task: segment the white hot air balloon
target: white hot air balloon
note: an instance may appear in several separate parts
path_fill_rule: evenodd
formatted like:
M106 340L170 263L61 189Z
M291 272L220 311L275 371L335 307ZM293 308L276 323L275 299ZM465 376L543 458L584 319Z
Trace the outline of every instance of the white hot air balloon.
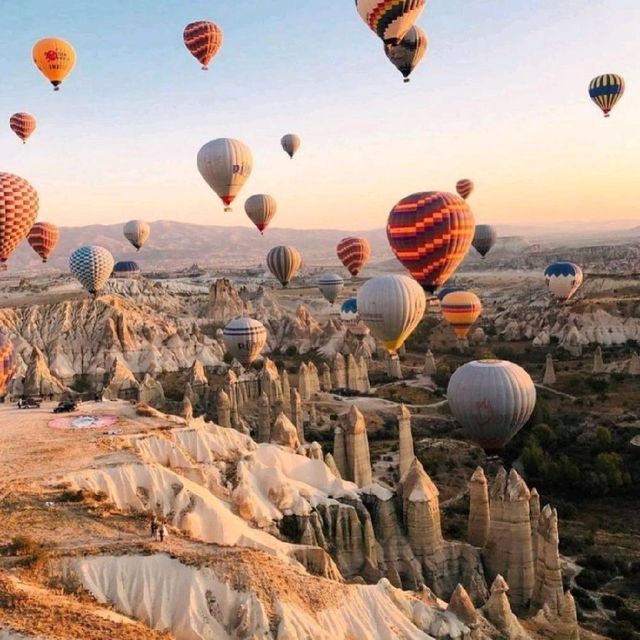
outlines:
M289 156L291 159L295 155L300 146L301 141L298 135L292 134L287 134L281 138L281 144L284 150Z
M419 324L424 315L426 307L426 299L423 290L419 284L409 276L401 275L390 275L372 278L359 289L357 297L357 308L361 319L369 328L374 337L380 340L390 353L394 354L402 345Z
M502 449L525 424L535 408L536 398L535 386L529 374L521 367L511 362L498 360L481 360L469 362L456 370L450 379L447 391L448 403L452 414L463 427L468 438L489 451Z
M139 251L148 239L150 235L150 227L146 222L138 220L131 220L124 225L123 232L127 240Z
M545 269L544 275L546 283L549 289L554 296L562 300L567 301L575 294L582 284L584 277L582 269L576 264L569 262L558 261L551 264Z
M225 211L231 211L230 206L251 174L253 163L251 151L245 144L237 140L225 138L221 138L210 141L203 146L198 153L197 160L198 169L204 179L220 198L225 205Z
M263 194L257 194L249 197L245 203L245 209L246 213L249 218L262 234L277 212L277 204L275 198L269 195Z
M341 276L334 273L325 273L318 279L318 287L325 298L330 304L333 304L344 287L344 280Z
M257 320L246 316L244 317L239 317L231 321L224 327L223 334L223 339L228 352L232 354L244 367L249 366L252 362L256 360L261 353L267 341L267 332L263 324Z

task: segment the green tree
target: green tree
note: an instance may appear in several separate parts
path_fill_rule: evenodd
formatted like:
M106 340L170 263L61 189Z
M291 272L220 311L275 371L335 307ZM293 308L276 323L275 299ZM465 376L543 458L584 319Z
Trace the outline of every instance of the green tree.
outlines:
M604 426L599 426L596 431L596 438L599 451L610 451L612 447L613 443L613 437L610 430Z
M535 425L532 430L532 433L535 437L543 449L547 451L552 452L556 450L557 442L557 438L554 431L548 424L542 423Z

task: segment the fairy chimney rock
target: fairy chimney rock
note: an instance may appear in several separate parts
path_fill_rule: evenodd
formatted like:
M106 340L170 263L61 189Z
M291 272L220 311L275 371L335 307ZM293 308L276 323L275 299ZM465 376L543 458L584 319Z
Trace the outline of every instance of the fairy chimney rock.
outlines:
M342 476L361 487L369 485L372 481L372 473L366 424L363 415L354 404L348 413L343 416L343 420L347 473Z
M435 375L437 369L435 359L433 354L431 350L428 350L425 356L425 361L424 365L423 372L426 376L431 376Z
M450 599L447 610L457 617L466 625L473 629L478 623L478 614L469 595L462 585L458 583Z
M399 452L399 467L401 480L411 465L414 458L414 448L411 427L411 414L405 405L402 403L398 420Z
M556 377L552 355L547 353L546 359L546 363L545 370L543 378L543 385L554 385L556 382Z
M216 401L217 419L218 424L223 427L230 428L231 426L231 407L229 395L221 388L218 392Z
M284 413L280 413L276 419L271 430L270 442L291 448L296 451L300 445L295 426L287 417Z
M488 483L482 467L477 467L472 475L468 484L470 497L470 505L468 525L468 541L471 545L482 548L487 544L489 534L490 522L490 513L488 487Z
M345 360L342 354L338 352L336 355L333 365L332 378L332 388L337 389L347 389L346 368Z

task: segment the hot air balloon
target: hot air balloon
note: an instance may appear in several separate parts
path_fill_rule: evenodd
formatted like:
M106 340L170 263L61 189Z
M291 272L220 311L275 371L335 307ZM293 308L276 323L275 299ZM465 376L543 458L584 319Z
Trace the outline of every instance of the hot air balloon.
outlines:
M456 370L449 381L447 392L448 402L452 414L462 426L467 437L488 451L498 450L504 447L525 424L533 412L536 401L536 392L534 384L528 373L521 367L511 362L498 360L482 360L469 362Z
M333 305L333 304L344 287L344 281L341 276L333 273L325 273L318 279L318 287L326 300Z
M356 7L360 16L369 27L387 44L396 44L404 37L420 16L427 0L356 0Z
M558 261L551 264L545 269L544 275L547 286L554 296L565 301L569 300L581 286L583 281L583 270L575 263Z
M281 283L286 288L290 280L297 274L302 262L301 254L293 247L280 245L273 248L268 252L266 259L268 268L271 272Z
M27 138L36 130L36 121L35 117L28 113L24 112L19 112L12 115L9 122L11 130L26 144Z
M399 43L385 45L385 52L388 58L395 67L400 71L404 78L405 83L409 82L409 76L422 60L427 50L428 44L428 40L425 32L418 26L413 26L402 39Z
M620 75L612 74L604 74L593 79L590 84L589 89L589 95L594 103L603 111L605 119L610 117L610 112L623 95L625 88L625 84L624 80Z
M118 261L113 268L112 277L120 279L136 279L140 277L141 273L139 265L134 261Z
M481 314L482 306L480 299L474 293L467 291L459 291L450 293L441 300L441 308L443 316L452 326L457 337L462 340L466 338L472 326Z
M39 204L38 194L31 184L21 177L8 173L0 172L0 265L5 265L8 258L22 240L27 236L37 216Z
M345 237L337 244L337 253L338 257L353 277L356 277L369 259L371 251L369 241L363 238L351 237Z
M263 324L257 320L246 316L237 318L231 321L224 327L223 334L224 343L227 349L242 365L246 367L256 360L261 353L267 341L267 332Z
M55 225L45 222L38 222L32 227L28 233L27 239L29 244L33 249L42 259L43 263L47 262L48 257L58 243L59 237L59 230Z
M4 333L0 332L0 397L4 396L8 384L11 380L16 370L16 362L14 346L12 342Z
M369 328L361 321L357 306L357 298L349 298L343 302L340 312L340 317L343 324L347 327L348 331L357 337L362 338L370 333Z
M246 213L249 218L262 234L269 224L277 212L277 204L275 198L269 195L263 194L257 194L249 197L245 203L245 209Z
M150 226L146 222L138 220L131 220L124 225L123 229L123 233L126 239L139 251L148 239L151 231Z
M484 258L494 245L497 239L497 232L491 225L476 225L475 232L472 243L473 247L477 250L480 255Z
M285 134L281 140L281 144L284 150L292 159L299 148L301 143L299 136L292 134Z
M369 328L372 334L383 343L386 349L392 354L396 352L415 329L423 318L426 307L426 298L420 286L413 280L407 276L401 275L391 275L372 278L359 289L357 297L357 308L361 319Z
M450 286L446 286L439 289L436 295L439 301L442 301L447 294L457 291L461 291L465 290L461 287Z
M246 181L251 176L253 161L251 151L245 144L237 140L225 138L211 140L203 146L198 153L197 160L198 169L205 181L217 194L225 205L225 211L231 210L229 206L233 201Z
M462 198L466 200L470 196L474 189L474 184L471 180L467 179L460 179L456 184L456 191Z
M70 271L88 292L95 296L97 295L107 282L114 268L114 259L110 252L105 248L98 246L82 246L74 251L69 258L69 263Z
M220 27L214 23L209 21L198 21L188 24L185 28L183 34L184 44L191 54L203 65L201 70L208 70L208 64L220 49L223 43L223 33Z
M34 45L32 54L34 62L43 75L49 80L54 87L54 91L59 91L59 86L74 67L76 60L76 54L72 45L63 39L57 38L45 38L40 40Z
M399 202L390 213L387 224L387 236L392 249L397 258L426 291L433 293L437 287L442 286L453 274L469 250L474 233L475 224L473 214L466 202L456 195L444 192L424 192L410 195Z

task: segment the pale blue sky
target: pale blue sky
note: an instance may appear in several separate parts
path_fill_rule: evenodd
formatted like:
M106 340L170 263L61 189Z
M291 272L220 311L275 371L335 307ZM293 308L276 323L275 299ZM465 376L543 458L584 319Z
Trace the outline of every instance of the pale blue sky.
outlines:
M384 225L388 211L397 200L416 190L453 189L457 178L470 177L478 186L470 201L480 222L529 223L565 220L630 219L637 215L637 177L640 173L640 38L640 2L631 0L430 0L420 22L430 38L429 52L407 86L385 57L380 42L358 17L352 0L311 0L125 1L69 0L0 2L2 89L0 107L6 122L14 111L30 111L38 120L38 129L24 148L6 125L0 132L1 168L29 179L41 194L41 218L62 224L124 221L130 218L178 219L207 224L248 224L242 204L251 193L266 192L276 196L280 207L274 226L368 228ZM255 170L230 215L223 213L222 205L197 172L195 159L199 147L210 139L239 137L253 149ZM44 36L61 36L75 45L79 63L56 94L30 61L33 42ZM207 72L202 72L182 44L182 31L188 21L211 19L222 27L226 41ZM618 72L627 79L627 92L607 122L586 95L589 79L604 72ZM297 132L304 142L298 156L291 162L278 145L285 132Z

